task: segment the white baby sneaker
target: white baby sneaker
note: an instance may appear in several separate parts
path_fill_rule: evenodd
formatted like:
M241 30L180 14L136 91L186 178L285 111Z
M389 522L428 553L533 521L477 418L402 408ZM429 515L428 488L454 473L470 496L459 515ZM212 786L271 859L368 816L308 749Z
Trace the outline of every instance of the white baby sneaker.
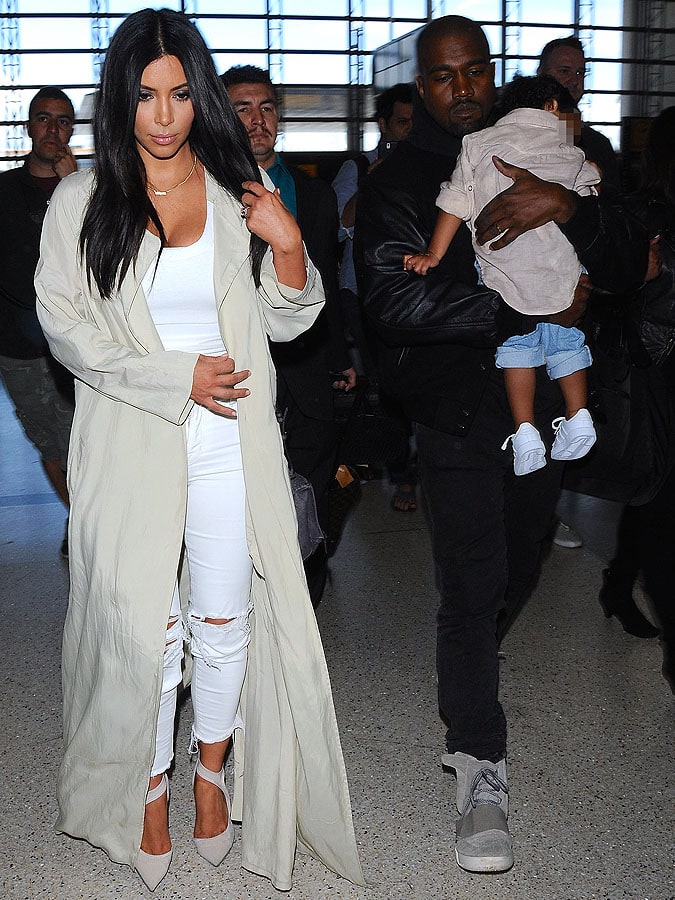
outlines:
M569 421L563 417L553 420L552 426L556 436L551 451L551 458L558 460L573 460L582 458L587 454L596 441L596 434L592 419L587 409L581 408Z
M509 436L502 446L502 451L507 448L509 441L512 442L514 457L514 471L516 475L525 475L546 466L545 446L537 429L529 423L522 423L515 434Z

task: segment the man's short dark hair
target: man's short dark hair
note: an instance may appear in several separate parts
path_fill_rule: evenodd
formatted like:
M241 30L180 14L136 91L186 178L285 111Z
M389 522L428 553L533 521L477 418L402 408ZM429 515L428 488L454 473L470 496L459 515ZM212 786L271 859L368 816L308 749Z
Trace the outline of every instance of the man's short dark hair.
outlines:
M547 43L543 48L540 55L540 66L545 66L548 56L554 51L560 48L568 47L584 54L584 49L580 39L575 36L571 35L566 37L552 40Z
M67 103L70 108L73 120L75 116L73 104L71 100L63 90L55 86L45 86L38 91L30 101L28 116L30 121L33 115L35 107L39 101L44 99L57 100Z
M392 117L394 110L394 106L396 102L407 104L412 104L413 100L413 91L411 83L398 83L384 91L376 97L375 114L375 120L383 119L387 122Z
M424 74L425 58L430 44L439 38L444 38L450 34L457 35L475 35L483 44L487 60L491 55L488 41L483 29L478 22L460 15L447 15L431 21L422 29L418 36L416 44L417 70L419 74Z
M548 75L526 77L517 76L510 82L501 88L495 109L497 114L500 118L513 110L522 108L543 109L547 101L555 99L561 112L573 113L578 106L568 90L553 77Z
M276 87L272 82L269 71L253 65L240 65L232 67L219 76L226 88L236 85L243 84L262 84L269 88L276 104L279 106L279 98Z

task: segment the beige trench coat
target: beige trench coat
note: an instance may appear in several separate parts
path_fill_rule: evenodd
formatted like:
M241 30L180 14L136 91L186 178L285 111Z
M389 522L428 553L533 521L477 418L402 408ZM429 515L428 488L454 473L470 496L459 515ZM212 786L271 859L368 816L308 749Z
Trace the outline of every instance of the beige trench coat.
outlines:
M76 412L72 430L68 476L72 505L70 521L70 599L64 631L62 666L65 748L56 786L60 811L57 829L103 848L115 862L134 864L142 835L145 795L154 753L154 732L160 695L166 624L182 545L186 504L186 452L183 426L193 406L189 398L197 354L162 350L140 283L157 256L160 241L147 232L136 265L113 300L104 300L89 286L79 258L78 237L92 181L90 172L67 177L54 194L44 225L36 283L39 319L55 356L76 375ZM290 340L310 326L324 302L320 280L310 262L306 288L301 292L279 286L268 251L259 292L253 286L248 256L249 236L237 202L207 177L207 196L214 204L215 260L214 280L222 338L238 369L250 369L250 396L237 403L246 491L246 528L252 561L252 637L241 708L247 731L242 756L237 739L237 803L242 819L242 866L270 878L277 889L290 889L296 848L307 851L352 882L363 883L353 830L348 788L323 649L305 583L293 504L274 407L275 377L266 339Z

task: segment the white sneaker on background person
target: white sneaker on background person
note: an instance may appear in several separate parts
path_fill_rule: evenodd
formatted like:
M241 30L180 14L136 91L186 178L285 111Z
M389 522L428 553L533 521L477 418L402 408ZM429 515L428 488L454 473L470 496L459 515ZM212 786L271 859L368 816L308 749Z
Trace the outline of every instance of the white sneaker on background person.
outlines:
M579 534L562 520L557 520L554 529L551 540L556 545L564 548L573 549L579 548L583 546L583 540Z

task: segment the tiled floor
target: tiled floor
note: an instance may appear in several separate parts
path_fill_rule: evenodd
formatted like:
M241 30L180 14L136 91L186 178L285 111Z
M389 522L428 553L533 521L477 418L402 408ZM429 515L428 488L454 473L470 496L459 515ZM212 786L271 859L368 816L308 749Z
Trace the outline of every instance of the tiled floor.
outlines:
M513 900L668 900L675 897L675 818L674 769L675 702L661 675L659 643L632 638L603 616L596 599L601 569L611 550L617 508L582 496L564 495L561 507L567 521L581 531L586 543L581 550L550 549L536 593L504 643L501 696L509 721L511 816L516 862L511 872L496 876L474 876L457 869L453 855L454 779L440 769L443 735L435 704L434 635L435 592L422 513L393 513L385 483L369 482L331 565L332 579L318 613L332 679L352 795L356 830L369 889L356 889L308 858L298 857L292 898L325 898ZM60 754L59 644L67 596L67 567L58 554L65 514L45 480L36 457L18 429L4 394L0 394L0 615L2 621L0 827L0 895L8 900L96 900L149 896L134 874L85 843L54 834L54 777ZM157 898L270 898L279 896L267 881L241 870L238 839L226 862L215 871L190 847L189 770L186 754L190 709L181 715L171 809L175 859Z

